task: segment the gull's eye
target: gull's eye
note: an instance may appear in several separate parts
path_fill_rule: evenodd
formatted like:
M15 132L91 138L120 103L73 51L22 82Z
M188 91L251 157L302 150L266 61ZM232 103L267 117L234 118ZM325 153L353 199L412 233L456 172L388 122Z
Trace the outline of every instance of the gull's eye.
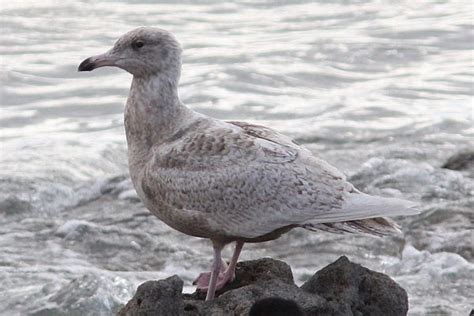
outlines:
M145 45L144 41L140 40L135 40L137 41L132 42L132 48L134 49L138 49L144 46Z

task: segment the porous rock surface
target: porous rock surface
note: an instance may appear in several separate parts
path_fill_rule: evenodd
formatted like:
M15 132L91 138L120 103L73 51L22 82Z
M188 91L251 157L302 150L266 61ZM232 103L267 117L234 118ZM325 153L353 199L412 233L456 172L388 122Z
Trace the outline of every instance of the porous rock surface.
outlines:
M372 271L352 262L344 256L317 272L305 283L300 287L294 284L291 268L284 262L268 258L237 263L235 280L218 292L215 300L204 302L205 293L182 294L183 281L176 276L158 281L147 281L139 286L135 295L119 312L118 316L187 315L191 316L200 315L213 316L236 315L256 316L271 315L286 315L290 316L309 315L332 315L351 316L382 315L391 316L406 315L408 310L408 300L406 291L385 274Z

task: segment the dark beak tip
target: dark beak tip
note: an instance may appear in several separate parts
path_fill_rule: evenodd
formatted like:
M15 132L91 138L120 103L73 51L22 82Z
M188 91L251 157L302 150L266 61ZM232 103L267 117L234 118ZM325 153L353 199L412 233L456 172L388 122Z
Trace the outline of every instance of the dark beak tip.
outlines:
M83 62L82 61L78 67L78 72L85 71L93 71L91 70L95 69L95 65L91 60L91 58L87 58Z

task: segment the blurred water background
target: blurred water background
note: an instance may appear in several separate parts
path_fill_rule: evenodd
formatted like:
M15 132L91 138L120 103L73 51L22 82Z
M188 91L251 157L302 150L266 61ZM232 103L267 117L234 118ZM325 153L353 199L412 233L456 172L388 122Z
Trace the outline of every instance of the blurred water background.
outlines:
M454 171L440 168L444 161L455 153L473 148L473 4L469 1L240 1L226 4L219 1L123 1L23 0L1 2L0 221L0 311L1 315L110 315L131 297L138 283L177 274L186 281L186 291L192 291L191 282L199 272L207 270L212 256L209 242L175 232L150 215L137 199L128 177L122 110L132 77L117 69L102 69L89 73L77 73L77 66L85 57L106 51L122 33L140 25L157 26L173 31L184 47L184 62L180 92L183 102L197 111L222 119L244 120L267 125L298 139L314 152L345 172L354 184L365 192L387 196L398 196L421 202L423 215L399 220L406 233L405 238L376 238L293 231L276 241L245 246L242 260L269 256L290 262L298 283L302 283L309 275L345 253L351 260L388 274L408 290L411 315L468 315L474 301L473 225L474 193L474 170Z

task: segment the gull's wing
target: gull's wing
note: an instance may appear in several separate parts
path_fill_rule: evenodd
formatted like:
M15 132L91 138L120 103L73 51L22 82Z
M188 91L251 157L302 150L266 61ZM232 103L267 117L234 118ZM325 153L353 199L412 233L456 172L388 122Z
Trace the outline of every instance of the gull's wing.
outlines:
M341 207L345 192L345 181L335 168L326 168L326 164L319 165L317 159L308 164L308 154L292 142L280 140L277 134L272 134L270 129L245 128L231 123L202 119L192 127L176 133L180 137L173 137L171 142L160 146L146 168L142 181L143 191L167 206L193 214L200 213L205 214L207 220L212 229L228 236L255 238L271 232L279 228L304 222L322 213ZM266 136L258 138L264 131Z
M314 156L309 150L297 143L294 139L269 128L264 126L237 121L229 121L228 123L235 125L241 128L243 132L254 137L268 140L283 146L288 146L298 151L299 155L309 167L319 168L323 170L331 176L335 178L346 179L345 175L337 169L325 161Z
M289 138L267 128L238 122L227 123L206 118L192 122L192 128L188 127L180 131L167 143L157 148L153 158L147 165L141 182L142 190L149 198L159 202L163 208L171 209L176 213L171 215L174 227L178 227L180 221L187 221L186 226L194 224L204 237L256 238L288 226L303 226L308 223L314 227L321 223L336 222L391 215L385 214L382 206L388 199L373 200L370 196L358 192L337 169L312 155ZM208 237L204 231L209 231Z

